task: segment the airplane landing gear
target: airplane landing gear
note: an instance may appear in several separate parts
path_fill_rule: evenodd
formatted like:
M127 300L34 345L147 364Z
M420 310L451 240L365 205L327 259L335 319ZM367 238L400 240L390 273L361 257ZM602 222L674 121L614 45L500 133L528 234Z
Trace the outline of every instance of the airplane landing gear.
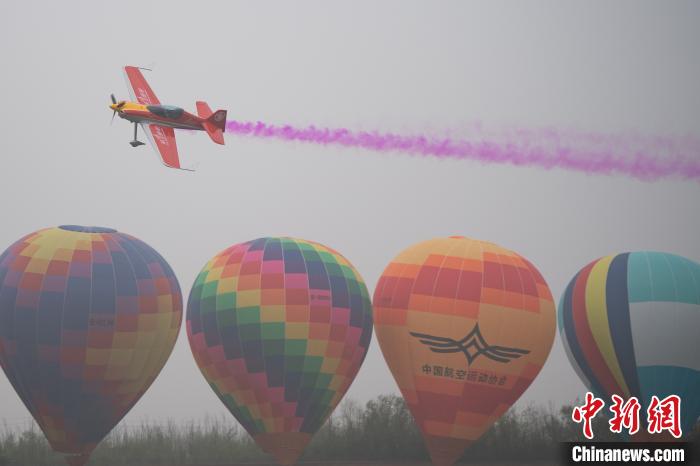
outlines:
M134 122L134 137L133 141L130 141L130 145L133 147L138 147L136 146L144 145L144 143L138 140L137 137L138 123Z

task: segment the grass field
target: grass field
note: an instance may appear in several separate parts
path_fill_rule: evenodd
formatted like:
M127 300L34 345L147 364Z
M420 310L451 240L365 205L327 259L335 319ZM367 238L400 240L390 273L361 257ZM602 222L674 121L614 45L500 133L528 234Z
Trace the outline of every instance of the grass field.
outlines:
M88 466L183 466L274 465L270 458L266 456L230 416L183 424L169 423L146 423L136 426L118 426L95 450ZM421 437L401 397L381 396L361 406L351 401L345 401L314 438L304 453L301 464L316 465L361 466L428 465L428 456ZM580 427L570 421L571 406L558 409L534 406L526 409L508 411L481 439L466 450L462 461L472 465L526 464L558 464L560 442L583 440ZM0 466L65 466L62 457L52 452L40 430L33 424L19 430L0 426ZM597 441L616 440L608 430L607 419L598 416L593 423ZM692 438L699 438L697 428Z

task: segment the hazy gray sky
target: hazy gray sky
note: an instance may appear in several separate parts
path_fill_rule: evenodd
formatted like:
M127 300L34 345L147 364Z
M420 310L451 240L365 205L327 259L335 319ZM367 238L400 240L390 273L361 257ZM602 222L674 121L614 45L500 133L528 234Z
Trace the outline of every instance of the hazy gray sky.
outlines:
M541 270L557 300L571 276L582 266L600 256L629 250L658 249L700 260L700 183L667 181L649 183L623 178L425 158L228 137L224 147L214 145L204 133L178 135L178 143L186 163L200 162L194 175L164 168L149 147L130 148L131 127L119 119L110 127L109 93L127 98L121 67L128 64L154 67L147 77L161 101L194 110L195 99L207 100L213 109L227 108L232 119L415 133L425 131L458 135L478 121L489 127L552 127L582 131L700 136L700 2L508 2L486 1L218 2L119 1L106 6L99 2L3 2L0 8L0 43L2 102L0 117L0 251L25 234L44 227L70 223L113 227L141 238L160 252L175 270L186 298L195 277L208 258L231 244L267 235L290 235L321 242L342 252L360 270L371 292L386 263L406 246L435 236L462 235L492 241L521 253ZM192 358L184 329L165 370L124 421L188 419L224 412L224 407L203 380ZM559 404L579 396L584 389L568 363L558 337L545 368L521 400ZM375 341L348 396L361 401L397 390ZM0 418L14 427L30 418L3 374L0 378Z

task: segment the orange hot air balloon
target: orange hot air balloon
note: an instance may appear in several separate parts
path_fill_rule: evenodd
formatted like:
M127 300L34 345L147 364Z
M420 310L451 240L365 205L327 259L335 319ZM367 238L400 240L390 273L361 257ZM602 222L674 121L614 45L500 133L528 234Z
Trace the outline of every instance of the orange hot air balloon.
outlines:
M556 316L552 295L542 276L530 262L513 252L491 243L460 237L427 240L403 251L387 266L376 287L373 301L376 333L382 352L403 395L423 434L434 465L449 466L457 460L469 444L479 438L523 393L540 371L550 351L554 339Z

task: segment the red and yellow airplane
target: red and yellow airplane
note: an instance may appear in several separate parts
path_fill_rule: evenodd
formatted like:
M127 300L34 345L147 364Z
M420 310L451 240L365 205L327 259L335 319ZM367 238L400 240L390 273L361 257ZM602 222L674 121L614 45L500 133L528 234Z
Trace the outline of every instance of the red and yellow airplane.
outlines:
M193 115L178 107L161 104L148 84L138 67L126 66L124 69L131 97L136 102L118 101L112 93L111 97L112 103L109 107L113 110L113 117L118 114L122 118L134 123L134 139L129 143L134 147L145 144L137 139L138 125L141 125L152 146L156 150L164 165L171 168L189 170L181 167L176 143L174 129L201 130L205 131L215 143L223 145L224 141L223 134L226 122L227 110L219 110L213 113L207 103L200 101L196 102L197 111L198 115Z

